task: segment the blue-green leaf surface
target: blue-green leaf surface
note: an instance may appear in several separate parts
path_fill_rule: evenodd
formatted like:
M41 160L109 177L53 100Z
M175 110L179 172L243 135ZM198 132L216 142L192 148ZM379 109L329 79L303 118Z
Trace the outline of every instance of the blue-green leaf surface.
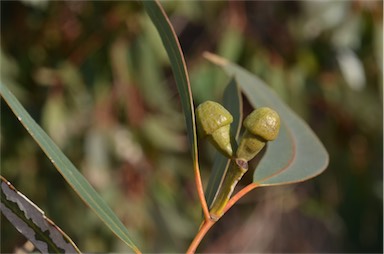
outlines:
M304 181L317 175L324 171L327 166L329 161L329 157L327 152L323 145L307 124L280 99L277 94L255 75L240 67L216 55L206 52L205 56L212 62L220 66L231 77L235 78L239 86L249 101L255 108L265 106L271 107L279 113L282 124L278 138L274 142L269 142L265 153L255 171L253 181L261 186L272 185L277 185Z

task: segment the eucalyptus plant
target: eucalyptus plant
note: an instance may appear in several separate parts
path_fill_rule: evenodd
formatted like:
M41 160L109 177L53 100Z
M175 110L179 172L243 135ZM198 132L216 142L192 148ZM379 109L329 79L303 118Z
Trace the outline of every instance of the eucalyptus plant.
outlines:
M224 70L231 80L224 94L223 105L211 101L205 102L195 109L186 64L178 39L166 14L158 1L143 1L144 7L156 28L167 52L177 85L185 118L193 164L196 189L203 212L202 222L196 224L198 230L186 253L194 253L208 231L242 197L257 187L286 184L304 181L320 174L328 165L328 154L324 147L306 123L293 112L271 89L254 75L225 59L211 53L205 52L204 57ZM4 83L0 83L0 94L18 119L43 150L56 168L78 195L122 241L136 253L142 252L118 217L101 197L88 181L63 153L45 132L32 118ZM69 237L47 218L41 210L13 187L3 176L1 182L1 211L14 224L17 229L33 242L36 234L45 244L35 246L42 252L63 252L80 251ZM209 139L217 149L216 162L212 168L206 190L204 191L200 172L198 138L198 134ZM253 181L234 194L233 189L247 170L253 170ZM243 120L241 94L245 95L255 110ZM256 168L250 168L249 163L268 143L268 147ZM47 222L55 232L55 238L45 229ZM239 133L242 123L245 130L240 138ZM33 213L36 219L30 220ZM69 244L63 245L63 239ZM56 237L59 233L63 237ZM27 206L19 204L31 204Z

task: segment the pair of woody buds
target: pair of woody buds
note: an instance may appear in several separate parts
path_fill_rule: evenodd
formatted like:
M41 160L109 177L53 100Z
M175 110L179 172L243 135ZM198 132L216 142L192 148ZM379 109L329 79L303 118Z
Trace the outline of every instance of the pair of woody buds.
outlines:
M243 125L246 130L241 139L237 150L234 157L230 139L230 124L234 121L232 116L221 104L211 101L206 101L198 106L196 110L197 122L199 132L204 136L208 137L209 141L223 154L229 158L233 158L242 159L248 161L255 157L268 141L275 140L279 132L280 124L280 119L278 114L273 110L267 107L263 107L256 109L244 119Z
M204 137L208 137L209 141L223 154L232 160L209 209L211 219L217 221L224 214L226 205L231 197L233 191L240 180L248 169L248 162L256 156L263 148L267 142L275 139L279 133L280 125L280 117L274 110L264 107L256 109L244 119L243 125L245 130L235 154L234 154L231 143L230 125L233 121L232 115L222 106L218 102L206 101L198 106L196 110L197 125L200 134Z
M215 196L210 208L210 215L211 219L217 221L222 215L236 185L248 169L248 162L260 152L267 142L276 139L279 132L280 124L280 119L278 114L273 110L267 107L262 107L255 110L245 118L243 124L245 131L234 156L231 144L230 125L233 121L232 115L220 104L212 101L206 101L197 107L196 111L197 123L200 134L208 138L213 145L223 154L227 157L231 159L231 163L218 191Z

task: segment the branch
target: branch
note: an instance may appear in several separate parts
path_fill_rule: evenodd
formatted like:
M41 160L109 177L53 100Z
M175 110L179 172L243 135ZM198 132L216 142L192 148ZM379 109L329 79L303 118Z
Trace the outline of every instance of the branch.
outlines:
M194 254L201 241L209 230L216 222L217 221L209 220L205 220L199 230L194 239L190 245L186 253L189 254Z
M257 183L252 183L248 185L235 194L228 202L224 210L224 214L225 213L240 199L246 194L251 191L257 187L259 187L259 184Z

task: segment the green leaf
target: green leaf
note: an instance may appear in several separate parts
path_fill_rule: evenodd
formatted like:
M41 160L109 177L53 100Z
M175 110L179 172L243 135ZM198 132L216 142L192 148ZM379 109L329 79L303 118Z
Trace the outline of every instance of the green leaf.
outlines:
M168 55L174 75L186 121L189 143L190 144L195 168L197 167L198 160L197 157L197 138L196 129L194 108L191 89L186 65L178 39L168 18L158 1L143 1L143 4L148 14L156 28L161 38Z
M63 153L60 149L36 122L32 118L20 103L14 95L10 92L6 86L0 83L0 91L1 95L22 124L39 145L63 177L76 192L79 196L104 222L118 237L136 252L140 252L139 251L132 241L126 228L107 204L85 178L75 167L67 157Z
M304 181L308 179L316 176L325 170L329 161L329 157L327 152L323 145L307 124L299 117L279 98L277 94L262 81L254 75L240 67L216 55L207 52L204 57L223 68L228 75L235 78L238 84L253 107L269 106L278 112L281 118L282 124L278 138L274 141L268 143L267 149L255 171L253 181L261 186L286 184Z
M75 244L55 223L45 216L44 212L8 182L4 177L0 176L1 182L1 204L0 209L3 214L15 227L22 234L30 241L31 241L38 250L43 253L81 253L77 246Z
M231 125L231 129L232 145L233 151L236 151L237 147L237 143L235 139L237 139L241 128L242 112L242 105L241 94L236 82L233 78L225 89L223 99L223 106L231 113L233 117L233 121ZM212 168L212 172L210 176L206 190L206 196L208 207L211 205L214 199L217 194L223 180L226 172L230 163L230 160L219 152L216 152L214 163Z

